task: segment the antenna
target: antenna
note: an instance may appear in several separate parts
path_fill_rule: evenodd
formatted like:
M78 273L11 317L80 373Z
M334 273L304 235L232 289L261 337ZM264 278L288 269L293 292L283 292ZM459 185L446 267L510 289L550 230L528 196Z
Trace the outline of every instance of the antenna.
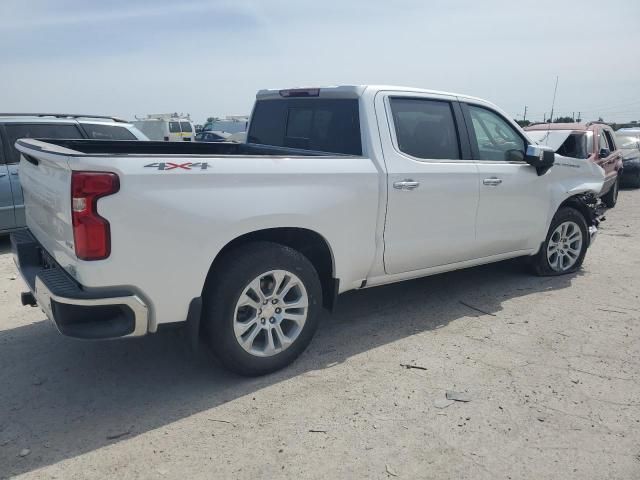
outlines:
M553 115L556 97L557 90L559 78L560 77L556 76L556 79L554 91L552 104L551 109L550 119L550 123L553 122Z

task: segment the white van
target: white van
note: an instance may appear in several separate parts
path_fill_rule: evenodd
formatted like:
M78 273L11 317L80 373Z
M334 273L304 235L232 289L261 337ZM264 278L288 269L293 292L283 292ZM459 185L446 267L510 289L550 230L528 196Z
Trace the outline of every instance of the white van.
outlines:
M189 116L185 116L174 114L152 114L143 119L138 119L132 123L147 136L151 141L194 141L195 127Z

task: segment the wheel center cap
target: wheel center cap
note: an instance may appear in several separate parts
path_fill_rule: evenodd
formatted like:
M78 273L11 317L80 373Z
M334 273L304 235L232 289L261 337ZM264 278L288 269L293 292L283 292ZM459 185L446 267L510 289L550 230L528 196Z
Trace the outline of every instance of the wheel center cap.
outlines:
M263 306L261 316L267 318L267 319L274 316L276 307L277 306L270 304Z

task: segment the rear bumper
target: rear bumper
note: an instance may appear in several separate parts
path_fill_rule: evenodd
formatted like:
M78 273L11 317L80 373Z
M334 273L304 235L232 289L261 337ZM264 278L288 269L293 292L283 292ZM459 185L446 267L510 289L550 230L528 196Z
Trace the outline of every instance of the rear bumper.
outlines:
M85 288L74 280L44 249L30 232L26 229L11 234L11 243L15 262L21 274L39 305L61 334L75 338L88 339L105 339L142 336L148 332L149 308L138 295L125 289L110 289L102 291Z

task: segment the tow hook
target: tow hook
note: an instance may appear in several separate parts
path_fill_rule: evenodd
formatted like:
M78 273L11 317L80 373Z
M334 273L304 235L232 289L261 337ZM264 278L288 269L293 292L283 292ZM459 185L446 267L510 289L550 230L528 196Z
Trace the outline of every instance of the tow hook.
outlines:
M22 292L21 295L21 302L23 306L28 306L35 307L37 306L37 302L34 296L31 292Z

